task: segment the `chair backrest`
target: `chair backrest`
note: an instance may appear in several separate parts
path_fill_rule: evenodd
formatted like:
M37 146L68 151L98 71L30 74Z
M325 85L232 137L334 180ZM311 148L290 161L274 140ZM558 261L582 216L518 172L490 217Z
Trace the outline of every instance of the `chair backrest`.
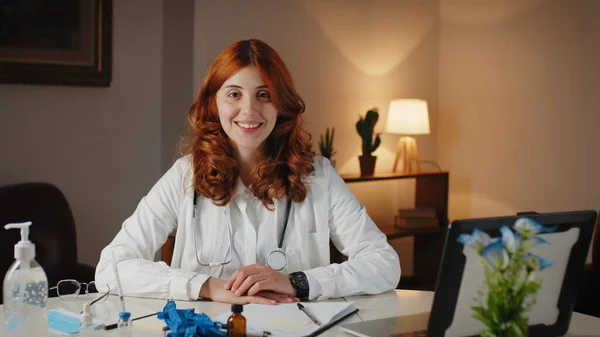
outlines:
M30 230L30 239L36 246L36 259L44 269L48 278L49 284L56 284L60 279L73 274L77 261L76 231L74 219L68 203L62 192L53 184L38 182L7 185L0 187L0 219L2 227L7 223L32 221L32 226ZM13 247L20 239L19 231L15 230L6 231L1 227L0 244L0 274L4 275L14 260ZM0 304L3 297L0 293Z
M171 264L173 253L175 242L175 236L171 235L169 236L168 236L167 240L163 245L161 248L161 260L165 262L167 265L171 265Z

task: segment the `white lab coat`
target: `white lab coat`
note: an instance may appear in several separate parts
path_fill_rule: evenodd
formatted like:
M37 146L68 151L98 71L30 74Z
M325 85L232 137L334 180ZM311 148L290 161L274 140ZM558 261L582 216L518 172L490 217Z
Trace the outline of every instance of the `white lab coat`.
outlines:
M121 229L114 239L102 252L96 271L97 284L106 283L115 291L116 281L112 266L112 255L116 259L123 292L131 296L193 300L197 299L201 286L210 276L228 279L238 265L265 262L267 253L275 248L283 226L285 201L276 200L273 230L257 238L255 231L232 224L234 249L237 241L245 244L245 252L237 252L229 265L214 267L200 266L197 256L202 263L225 260L229 246L229 236L223 207L217 206L202 196L198 198L196 220L192 221L193 199L191 155L178 159L141 201L132 216L125 220ZM313 285L317 281L318 295L311 290L311 300L362 294L375 294L395 288L400 279L400 267L398 255L367 213L365 208L354 196L326 158L317 155L313 161L315 175L306 179L308 194L302 203L293 203L283 246L289 260L285 272L304 271ZM176 229L176 239L171 266L153 260L155 254ZM350 258L342 264L330 264L329 238L341 252ZM196 242L195 244L193 223L196 223ZM246 261L235 261L242 254Z

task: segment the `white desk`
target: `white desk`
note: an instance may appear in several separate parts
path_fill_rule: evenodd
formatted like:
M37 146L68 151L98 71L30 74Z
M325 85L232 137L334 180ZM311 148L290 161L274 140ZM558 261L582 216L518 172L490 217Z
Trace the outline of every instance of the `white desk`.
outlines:
M367 296L347 297L346 301L353 301L358 309L358 313L346 319L343 323L362 321L388 317L410 315L429 311L433 300L433 292L396 290L375 296ZM600 318L574 313L572 318L568 336L576 337L583 337L600 336ZM194 308L196 313L204 313L211 317L221 314L230 308L230 304L211 302L193 302L177 301L177 309ZM165 304L165 300L144 299L132 298L127 297L125 304L130 303L134 306L150 308L157 311L161 311ZM162 337L164 333L134 326L134 337ZM349 336L339 330L339 326L335 326L321 336ZM49 308L55 308L61 301L57 298L50 298L49 303ZM0 336L4 336L4 312L0 316L0 323L2 327L0 331ZM116 329L99 334L99 336L116 336ZM111 295L109 307L116 306L117 298Z

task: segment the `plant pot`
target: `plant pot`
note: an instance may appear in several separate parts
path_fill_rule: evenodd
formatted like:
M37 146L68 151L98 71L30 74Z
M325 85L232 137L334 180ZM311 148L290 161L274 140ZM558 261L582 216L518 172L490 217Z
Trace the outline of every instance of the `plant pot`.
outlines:
M361 176L372 176L374 173L375 165L377 157L375 156L366 156L362 155L364 156L359 156L359 157Z

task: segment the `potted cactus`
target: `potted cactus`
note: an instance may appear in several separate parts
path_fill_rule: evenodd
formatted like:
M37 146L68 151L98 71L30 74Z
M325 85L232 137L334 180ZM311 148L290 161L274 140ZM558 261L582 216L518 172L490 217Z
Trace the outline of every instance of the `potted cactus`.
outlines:
M335 130L332 126L331 131L327 127L325 135L321 134L319 144L321 155L329 159L333 167L335 168L335 162L332 158L336 152L333 148L333 143Z
M359 116L359 120L356 124L357 133L362 137L362 156L359 157L361 176L366 176L373 175L377 156L371 154L377 149L381 142L380 133L375 134L375 138L373 139L374 128L379 116L376 107L367 112L365 117Z

